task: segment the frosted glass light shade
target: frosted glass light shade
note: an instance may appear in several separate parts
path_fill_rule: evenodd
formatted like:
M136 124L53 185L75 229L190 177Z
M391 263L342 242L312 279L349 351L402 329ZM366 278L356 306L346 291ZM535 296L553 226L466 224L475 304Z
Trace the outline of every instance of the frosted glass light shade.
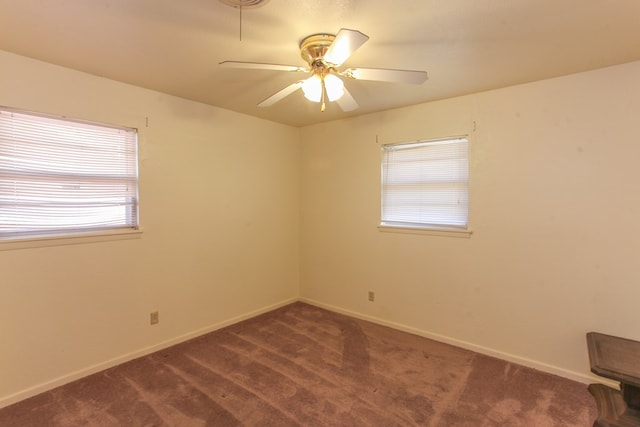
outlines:
M320 102L322 94L322 83L320 77L314 74L314 75L303 81L302 88L305 97L309 100L315 102Z
M329 101L334 101L338 99L343 96L344 92L344 84L342 80L338 77L332 74L328 74L324 79L325 85L326 90Z
M322 97L322 80L318 75L314 75L303 81L302 88L305 97L311 101L316 102L320 102ZM327 74L324 79L324 83L327 97L331 103L344 95L344 83L340 78L332 74Z

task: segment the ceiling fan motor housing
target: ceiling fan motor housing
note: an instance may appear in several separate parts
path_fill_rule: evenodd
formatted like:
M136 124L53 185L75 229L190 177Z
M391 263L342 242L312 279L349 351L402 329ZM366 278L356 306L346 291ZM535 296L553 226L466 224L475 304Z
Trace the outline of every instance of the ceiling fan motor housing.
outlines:
M314 34L303 39L300 44L300 53L302 58L314 69L314 63L320 60L324 66L325 64L323 59L329 47L335 39L335 35L327 34Z

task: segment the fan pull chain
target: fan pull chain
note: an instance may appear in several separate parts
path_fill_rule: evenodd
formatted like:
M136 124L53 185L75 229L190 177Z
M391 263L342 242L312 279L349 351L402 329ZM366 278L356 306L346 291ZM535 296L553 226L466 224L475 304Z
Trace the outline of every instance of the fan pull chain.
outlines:
M321 102L322 100L321 108L321 112L324 112L326 107L325 102L326 94L326 90L324 78L324 74L321 79L321 90L322 88L321 97Z
M239 9L239 40L242 41L242 6L240 6Z

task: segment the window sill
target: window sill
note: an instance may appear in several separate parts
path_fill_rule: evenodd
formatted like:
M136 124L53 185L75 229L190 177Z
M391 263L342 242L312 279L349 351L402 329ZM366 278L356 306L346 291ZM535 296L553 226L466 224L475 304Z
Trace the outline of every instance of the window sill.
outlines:
M378 226L378 230L382 232L386 232L408 234L416 234L438 236L461 238L470 238L472 234L472 231L468 229L444 228L413 227L409 226L400 226L382 225L382 224Z
M71 245L123 240L139 239L142 234L142 230L126 230L109 231L98 233L79 234L75 235L38 237L9 240L0 240L0 251L6 250L25 249L43 247Z

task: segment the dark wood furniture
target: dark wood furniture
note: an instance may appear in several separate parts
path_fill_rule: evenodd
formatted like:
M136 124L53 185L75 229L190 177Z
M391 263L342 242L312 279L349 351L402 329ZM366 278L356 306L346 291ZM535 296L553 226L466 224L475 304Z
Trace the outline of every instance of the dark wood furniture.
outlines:
M614 389L601 384L592 384L587 388L595 398L599 414L593 427L640 427L640 342L594 332L586 334L590 363L592 372L600 376L620 382L620 391Z

